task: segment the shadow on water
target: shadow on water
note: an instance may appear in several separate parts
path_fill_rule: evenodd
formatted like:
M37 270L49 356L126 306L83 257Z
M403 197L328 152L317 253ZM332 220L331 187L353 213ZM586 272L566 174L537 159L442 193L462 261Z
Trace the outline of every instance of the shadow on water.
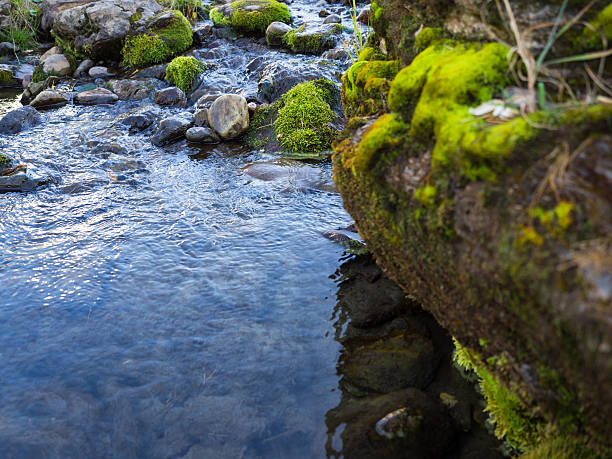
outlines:
M337 367L340 378L341 399L339 405L328 412L326 418L328 433L326 452L328 458L364 459L378 457L390 458L449 459L491 459L503 457L500 443L487 432L482 399L451 363L453 346L450 338L434 319L384 275L369 255L362 255L346 260L335 275L338 288L334 317L335 339L343 345Z

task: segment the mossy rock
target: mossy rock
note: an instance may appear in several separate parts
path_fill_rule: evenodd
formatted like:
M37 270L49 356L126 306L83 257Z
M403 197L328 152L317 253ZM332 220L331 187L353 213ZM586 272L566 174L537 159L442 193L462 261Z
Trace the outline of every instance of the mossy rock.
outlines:
M199 76L208 67L204 63L191 56L188 57L180 56L173 59L169 64L166 70L166 79L172 83L184 92L187 93L192 89Z
M0 65L0 87L7 86L14 86L15 82L13 78L13 71L9 67L2 65Z
M131 67L141 68L165 62L172 57L185 51L193 44L192 32L190 23L181 12L176 10L159 14L149 21L145 27L138 29L136 33L128 37L122 50L123 63Z
M229 26L243 32L261 35L265 34L266 29L271 23L276 22L291 23L291 15L286 5L275 0L239 0L210 9L210 18L216 26Z
M338 36L343 30L342 25L338 24L304 24L296 29L290 31L283 36L283 43L290 48L293 52L309 54L321 54L326 50L334 48L337 43Z
M508 82L507 48L497 43L471 43L444 40L435 41L396 74L389 88L388 112L374 119L355 117L348 122L349 130L334 143L334 177L343 199L370 251L405 292L418 298L462 344L477 354L486 372L480 370L500 434L527 452L552 438L590 439L589 448L605 457L609 453L611 421L603 414L612 408L612 390L602 382L612 379L609 353L597 344L599 337L612 336L612 328L599 312L610 309L612 298L601 291L602 280L612 269L609 261L597 266L595 260L612 260L612 182L594 169L608 170L612 146L612 107L607 105L577 105L505 120L486 120L471 115L469 109L500 95ZM360 61L353 71L353 82L362 67L377 61ZM572 267L562 268L566 256L574 260Z

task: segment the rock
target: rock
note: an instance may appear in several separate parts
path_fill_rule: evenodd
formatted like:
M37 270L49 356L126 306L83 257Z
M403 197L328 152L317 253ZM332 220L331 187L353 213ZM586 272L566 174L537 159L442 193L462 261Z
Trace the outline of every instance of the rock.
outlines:
M298 53L315 54L322 54L325 50L334 48L338 41L338 37L342 30L342 26L338 24L317 24L307 23L287 33L284 38L285 44L289 46L291 50Z
M19 80L14 79L15 66L4 64L0 64L0 87L13 86L19 86Z
M362 9L357 17L357 21L361 23L366 25L370 25L371 15L371 5L366 5L366 6L362 8Z
M379 339L359 338L350 339L343 343L345 348L339 368L343 376L341 384L349 393L354 386L359 392L363 390L382 393L409 387L424 388L432 379L439 362L439 358L436 354L431 340L421 335L400 331Z
M328 16L323 20L322 24L341 24L342 20L341 20L340 16L336 15L337 14L333 14Z
M349 61L350 57L349 53L343 48L334 48L336 49L329 50L323 53L321 57L333 60Z
M452 422L441 403L422 391L412 388L383 395L369 396L361 398L343 398L341 404L326 414L326 423L328 427L327 457L338 457L338 451L333 448L333 440L338 435L342 445L342 456L355 459L365 459L377 457L444 458L450 452L456 432ZM389 437L378 434L376 430L377 423L393 432ZM380 423L386 417L388 422Z
M103 88L96 88L96 89L84 91L77 94L76 98L76 102L85 105L110 104L113 104L119 99L117 95L107 89Z
M23 172L19 172L15 174L7 176L0 176L0 192L21 192L30 191L48 181L47 179L31 179Z
M184 112L184 113L172 116L161 120L154 134L151 138L152 143L159 146L184 137L185 133L193 124L192 115L188 112Z
M205 127L192 127L187 130L185 136L188 141L196 143L219 143L221 139L219 137L212 129Z
M143 107L139 107L124 114L119 117L118 121L125 126L129 127L130 131L141 131L149 127L157 120L161 113L161 110L155 105L148 104Z
M268 27L265 32L266 38L266 42L271 46L283 46L283 37L292 29L289 25L282 22L272 22Z
M152 78L160 80L164 80L168 64L161 64L157 65L154 65L138 71L133 77L137 79L150 79Z
M94 67L95 63L93 60L87 59L86 59L79 64L79 65L72 76L77 77L83 74L87 73Z
M213 103L208 111L208 117L209 125L224 139L236 138L245 133L249 125L249 116L246 98L241 96L232 94L226 94L216 99Z
M56 55L63 54L61 49L60 48L56 46L52 46L52 47L47 50L47 51L43 53L39 60L39 64L42 65L46 60L52 56Z
M57 76L49 76L44 81L36 83L30 82L24 91L20 100L23 105L29 104L36 96L59 80Z
M310 65L304 66L295 61L287 60L277 60L264 68L258 81L258 93L262 99L268 102L272 102L278 99L282 95L296 85L305 81L315 80L321 78L334 78L328 74L326 69L321 66L316 66Z
M0 45L0 56L3 56L15 54L19 51L19 48L12 43L10 42L1 42Z
M160 83L158 80L150 78L149 79L139 80L126 79L118 80L110 80L107 84L108 89L117 94L120 100L142 100L151 97Z
M38 124L42 121L42 117L36 109L30 106L26 106L15 109L9 112L0 119L0 134L14 134Z
M186 105L186 97L184 92L180 89L176 87L171 87L160 90L155 93L155 103L159 105L180 107L184 108Z
M65 10L92 2L96 0L47 0L42 2L40 15L41 19L41 29L44 31L50 31L52 28L56 17Z
M194 125L197 127L204 127L208 126L208 111L205 107L201 109L197 110L194 115Z
M207 24L198 27L193 30L193 44L196 46L201 46L209 36L211 36L213 29L211 25Z
M0 0L0 29L9 29L11 25L11 19L10 15L12 6L11 0Z
M96 59L111 60L119 60L126 35L144 22L152 18L164 8L154 0L102 0L93 2L84 3L77 1L70 8L68 4L63 4L63 10L57 13L53 21L53 32L61 39L69 43L77 51ZM139 16L139 21L134 21L135 14Z
M1 170L0 175L1 176L10 176L15 175L21 173L25 173L27 170L27 165L23 164L19 164L15 166L7 168Z
M319 17L324 18L330 16L330 13L326 10L322 10L318 12Z
M36 108L47 108L58 107L66 104L70 101L70 97L65 93L55 90L45 90L40 92L29 105Z
M61 76L59 77L70 75L72 71L70 63L65 55L61 54L55 54L46 58L42 66L42 71L47 74L52 75Z
M208 92L208 90L204 90L205 94L201 96L197 99L196 104L195 104L197 108L209 108L215 100L224 94L217 91ZM197 96L197 94L201 91L200 90L196 91L192 94Z
M210 19L217 25L226 26L230 26L240 31L258 34L264 34L269 25L274 22L290 23L291 19L291 15L287 6L274 0L245 0L241 2L226 3L210 10Z
M88 73L91 78L105 78L115 75L111 72L110 72L108 68L104 66L94 66L89 69Z

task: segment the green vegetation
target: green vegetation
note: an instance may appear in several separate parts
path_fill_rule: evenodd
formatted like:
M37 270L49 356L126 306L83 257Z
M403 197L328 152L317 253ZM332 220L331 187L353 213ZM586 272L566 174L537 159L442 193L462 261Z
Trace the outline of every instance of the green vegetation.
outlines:
M385 110L387 106L387 96L391 81L398 72L398 61L377 60L382 57L379 52L373 48L367 47L360 53L358 61L347 70L342 77L342 102L346 115L350 117L358 115L368 115Z
M216 25L227 26L231 26L241 31L250 33L263 34L272 22L279 22L290 23L291 17L289 10L286 5L275 0L239 0L232 2L231 6L234 11L231 18L226 17L218 8L211 9L209 14L211 19ZM251 8L258 7L255 9Z
M40 23L40 19L38 1L28 0L11 0L10 18L10 25L8 29L0 29L0 41L7 41L12 43L23 50L37 46L36 37Z
M299 27L288 32L283 37L283 43L296 53L307 53L318 54L326 49L330 48L330 37L333 35L342 31L342 25L336 24L324 25L322 30L317 33L305 33L307 26L304 24Z
M176 86L186 93L190 91L198 77L207 67L205 64L193 57L180 56L173 59L169 64L166 70L166 78Z
M202 8L202 4L201 0L156 0L161 4L168 8L168 9L181 11L185 17L191 20L196 20L197 16L198 8Z
M443 30L440 28L436 28L426 27L418 33L415 39L415 48L417 52L421 52L436 41L441 39L444 34Z
M38 64L35 68L32 75L31 80L33 83L37 83L45 80L50 76L58 76L53 73L46 73L42 70L42 66Z
M320 152L329 148L336 131L328 125L337 117L330 106L329 88L330 83L324 80L319 80L301 83L297 85L281 97L277 118L273 123L275 132L282 147L291 152Z
M122 50L123 60L124 64L133 67L139 68L161 63L166 61L171 57L184 51L192 44L192 33L190 23L181 12L177 10L173 11L174 19L170 24L163 28L159 29L151 29L146 33L128 37Z
M9 69L0 69L0 84L10 84L13 80L13 74L11 70Z
M0 166L4 166L8 164L12 161L9 157L1 153L0 154Z

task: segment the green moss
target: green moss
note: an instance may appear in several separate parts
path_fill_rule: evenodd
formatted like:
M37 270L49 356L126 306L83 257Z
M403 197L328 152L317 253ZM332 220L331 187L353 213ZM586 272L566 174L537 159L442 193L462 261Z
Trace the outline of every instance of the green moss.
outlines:
M11 70L7 69L0 69L0 84L9 84L13 82L13 75Z
M0 154L0 166L4 166L8 164L12 161L9 157L1 153Z
M231 22L225 15L221 13L217 7L213 8L209 11L209 16L211 20L215 25L220 26L228 27L231 26Z
M454 340L455 346L454 360L458 366L467 371L473 371L478 375L480 388L487 402L486 411L490 413L491 420L495 427L495 433L498 438L504 439L513 447L525 450L531 446L537 444L545 424L543 419L529 415L526 407L516 394L512 391L492 372L486 367L490 365L503 367L505 363L503 358L489 358L486 364L480 361L480 356L476 353L467 349Z
M132 26L142 19L142 14L141 12L137 12L133 14L132 15L130 18L130 22L132 25Z
M342 26L339 24L334 24L331 29L320 33L305 34L303 33L306 29L306 24L304 24L299 27L288 32L283 37L283 43L296 53L305 53L318 54L331 47L330 36L342 31Z
M419 32L415 39L415 48L417 52L421 52L435 41L441 39L444 33L441 28L436 28L426 27Z
M360 61L364 61L385 60L385 57L377 48L367 46L360 53L357 60Z
M211 19L215 25L227 26L231 26L241 31L250 33L263 34L272 22L278 22L291 23L291 15L287 6L275 0L238 0L231 3L233 11L231 18L227 17L216 8L211 9L209 14ZM252 10L248 7L258 6L257 10Z
M398 68L398 61L360 60L355 63L346 71L342 77L342 103L347 116L366 115L381 111L386 108L386 99L391 79L397 74ZM362 57L367 58L373 55L369 52Z
M166 78L176 86L185 92L189 92L192 88L199 75L207 68L205 64L193 57L180 56L173 59L169 64L166 70Z
M543 209L542 207L537 207L529 209L529 215L533 218L538 219L543 226L550 232L557 235L562 234L573 222L572 212L574 211L575 207L573 203L566 201L561 201L555 208L548 210Z
M377 2L372 2L371 5L371 11L375 20L377 20L377 21L381 19L383 13L383 9L379 6Z
M123 63L132 67L144 67L165 62L171 57L185 51L192 43L192 35L191 26L189 22L181 12L173 10L174 19L167 26L157 29L151 29L146 33L128 37L122 50Z
M414 190L414 197L421 202L424 206L432 206L435 204L436 198L438 194L438 190L436 186L432 185L425 185L421 187Z
M235 11L231 19L232 24L235 28L249 32L255 32L264 33L269 25L273 22L279 22L290 23L291 17L288 7L284 4L274 0L239 0L231 4ZM262 8L256 11L249 11L246 7L253 5L262 5Z
M329 125L334 119L335 115L326 99L328 95L325 89L318 86L316 82L309 81L297 85L282 96L277 118L274 124L274 130L279 139L281 146L291 152L319 152L329 148L335 132Z
M590 23L590 27L585 27L580 38L580 46L583 50L588 49L597 49L602 47L602 33L608 41L612 40L612 2L607 7L600 12Z
M558 437L552 439L546 440L520 457L524 459L591 459L603 458L606 456L597 454L587 446L585 441L566 437Z

